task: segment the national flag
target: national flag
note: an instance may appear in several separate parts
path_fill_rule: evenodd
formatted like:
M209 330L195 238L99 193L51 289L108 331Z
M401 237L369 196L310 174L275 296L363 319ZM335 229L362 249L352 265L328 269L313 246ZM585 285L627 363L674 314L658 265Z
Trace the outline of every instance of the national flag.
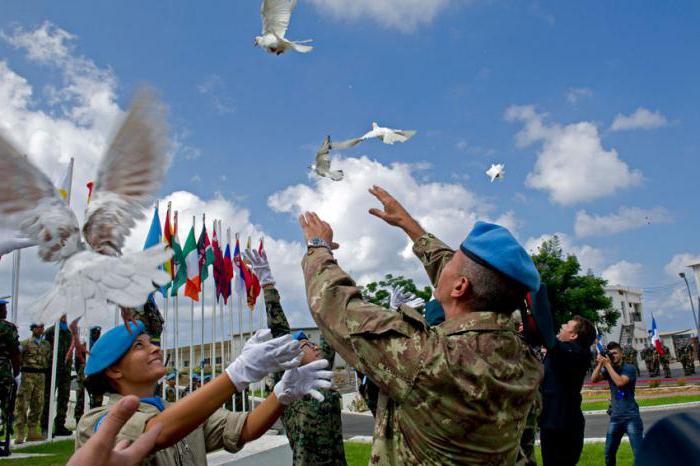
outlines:
M603 353L605 351L605 347L603 343L603 337L601 333L597 331L596 344L596 348L599 354Z
M184 294L195 301L199 301L199 293L201 289L198 251L194 233L194 226L192 226L188 234L182 253L186 266L186 282Z
M170 221L171 214L170 211L170 204L168 204L168 208L166 214L166 218L164 223L163 232L163 241L168 247L172 248L172 233L173 233ZM171 257L164 265L164 270L169 274L171 278L171 282L165 285L164 287L166 290L171 286L174 275L174 267L173 260Z
M161 243L162 241L162 234L161 230L158 206L156 205L151 225L148 232L144 245L144 250L148 249ZM165 298L166 295L166 287L160 287L159 289L161 293ZM164 270L164 266L160 268ZM148 297L152 297L152 293Z
M242 265L243 261L242 260L238 236L237 235L234 250L233 259L233 263L235 267L234 292L243 296L247 295L246 289L246 285Z
M252 310L254 307L261 290L260 284L258 278L243 260L241 260L246 288L246 293L248 306ZM247 251L251 249L251 239L249 235L246 246Z
M263 238L261 236L258 249L258 253L262 256L264 252L263 242Z
M212 247L214 255L213 272L216 288L217 302L219 297L223 295L223 288L225 281L225 269L223 255L221 250L215 221L214 226L212 240Z
M70 193L71 193L72 178L73 172L74 160L75 159L71 158L62 179L57 187L58 192L64 201L69 202Z
M225 249L224 258L224 265L225 283L223 289L224 302L226 303L232 292L231 286L231 282L234 276L232 259L231 256L230 246L231 245L227 244Z
M179 288L185 284L187 280L187 266L183 252L178 239L178 214L177 210L174 214L174 226L171 239L171 247L173 250L173 277L171 292L171 296L177 296Z
M87 203L89 204L91 200L91 198L93 191L94 187L94 183L95 182L91 181L87 183L86 186L88 190L88 194Z
M213 249L207 233L205 224L204 224L198 240L197 245L199 263L200 283L203 283L208 277L208 267L213 264L215 259Z
M653 314L652 315L652 334L651 339L652 343L655 347L660 356L664 356L665 354L662 343L660 339L659 334Z

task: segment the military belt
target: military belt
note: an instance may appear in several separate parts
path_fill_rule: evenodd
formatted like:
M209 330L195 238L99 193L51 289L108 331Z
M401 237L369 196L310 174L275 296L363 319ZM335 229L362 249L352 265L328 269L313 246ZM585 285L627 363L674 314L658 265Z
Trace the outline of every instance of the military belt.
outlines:
M21 369L22 374L23 373L39 373L44 374L48 371L47 370L46 368L23 367Z

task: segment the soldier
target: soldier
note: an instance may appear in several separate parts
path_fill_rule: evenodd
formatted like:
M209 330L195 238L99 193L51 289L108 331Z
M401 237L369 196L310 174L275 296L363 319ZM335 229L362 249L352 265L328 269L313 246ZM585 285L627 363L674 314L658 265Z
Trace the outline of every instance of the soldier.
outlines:
M671 378L672 376L670 365L670 350L667 346L663 345L663 349L664 355L660 355L659 360L664 370L664 378Z
M341 418L341 397L337 390L331 388L318 390L323 394L325 400L321 401L307 397L290 404L282 415L282 421L293 452L293 465L298 466L333 465L343 466L347 464L344 452ZM266 254L253 250L246 250L244 254L247 261L251 263L264 291L267 321L273 337L278 337L290 333L290 327L282 307L279 296ZM304 352L303 365L321 358L326 359L331 371L335 358L335 352L321 336L320 347L311 342L302 330L291 335L299 342ZM280 372L274 375L275 384L282 376Z
M647 371L650 377L652 376L652 370L653 366L652 355L649 347L647 346L642 350L641 355L641 356L644 361L646 368Z
M17 383L16 378L20 373L21 359L17 328L13 323L6 320L7 314L7 306L8 301L0 298L0 408L2 411L3 423L2 430L7 429L11 431L12 427L9 422L13 416L14 407L12 403L13 394ZM9 451L5 451L5 455L9 455Z
M71 435L72 433L65 425L70 389L71 380L72 360L66 357L72 341L72 335L68 327L66 314L63 314L59 322L58 351L57 360L56 379L55 386L57 391L56 398L56 415L54 421L54 435L59 436ZM51 350L49 357L49 364L48 377L46 378L44 392L44 407L42 415L42 434L46 437L48 430L49 417L50 391L50 387L51 365L53 361L54 324L45 331L44 336L45 340L50 344Z
M176 383L177 383L176 378L176 373L171 371L166 377L166 383L165 394L166 402L173 403L177 400L176 393L177 388Z
M659 377L660 375L660 359L658 351L652 346L650 346L651 355L652 361L652 372L651 377Z
M687 348L688 355L689 361L688 363L690 371L691 374L695 374L695 351L693 345L690 343L688 343Z
M370 191L384 205L384 210L373 209L369 212L404 230L413 242L413 250L423 264L435 288L434 295L445 311L445 323L429 328L421 313L403 304L397 312L363 301L360 288L338 265L330 249L335 247L332 228L314 213L307 213L298 218L309 248L302 263L311 313L327 341L351 365L367 375L379 386L381 392L378 405L370 463L374 465L514 464L526 419L543 376L542 367L514 329L510 315L522 303L527 290L538 291L541 279L530 256L505 228L478 221L457 252L426 232L390 194L375 185Z
M640 374L638 364L637 358L638 352L630 345L625 345L623 352L624 356L623 357L623 362L634 366L636 370L638 375Z
M163 329L164 320L152 295L151 295L144 305L131 310L131 314L134 319L142 321L145 325L146 333L150 336L152 344L159 346L161 345L160 340Z
M74 413L74 417L77 425L84 412L85 404L85 388L84 384L85 378L84 372L85 362L85 355L80 354L76 349L75 360L76 379L77 384L76 397L76 403ZM101 326L94 326L90 328L90 336L89 347L90 349L101 335ZM103 396L89 394L89 408L92 409L99 406L102 406L103 400Z
M15 412L15 429L16 437L15 444L22 444L26 437L30 442L44 439L37 430L43 407L44 393L44 387L51 349L49 343L43 339L44 325L40 323L34 323L29 326L33 335L21 342L22 367L21 368L22 378L17 397L17 402ZM29 416L26 415L29 408Z

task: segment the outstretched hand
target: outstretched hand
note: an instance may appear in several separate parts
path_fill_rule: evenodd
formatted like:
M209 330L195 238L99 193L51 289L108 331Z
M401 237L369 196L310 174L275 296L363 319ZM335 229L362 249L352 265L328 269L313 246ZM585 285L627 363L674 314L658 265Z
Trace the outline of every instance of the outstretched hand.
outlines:
M369 213L383 220L389 224L403 229L414 242L426 232L420 225L394 197L381 187L375 185L368 191L377 198L382 205L384 209L373 208L369 209Z
M332 249L337 249L339 245L333 242L333 231L330 225L326 222L320 219L320 217L314 212L305 212L299 216L299 222L304 234L305 240L308 241L314 238L319 238L326 242Z
M96 466L126 466L140 464L154 447L156 440L162 429L162 425L158 423L140 436L137 440L130 444L128 440L123 440L115 445L115 440L120 430L138 408L139 404L138 398L134 396L126 396L112 406L107 416L101 424L98 430L70 459L66 466L81 466L85 465Z

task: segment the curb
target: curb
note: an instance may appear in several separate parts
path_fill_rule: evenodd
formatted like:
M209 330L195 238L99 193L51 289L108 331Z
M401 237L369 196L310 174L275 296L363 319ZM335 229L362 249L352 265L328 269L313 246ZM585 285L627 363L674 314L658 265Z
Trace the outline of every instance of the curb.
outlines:
M679 409L700 407L700 401L694 401L696 402L691 402L661 405L640 407L640 412L669 411ZM592 411L583 411L584 416L589 416L607 414L607 410L596 410Z

